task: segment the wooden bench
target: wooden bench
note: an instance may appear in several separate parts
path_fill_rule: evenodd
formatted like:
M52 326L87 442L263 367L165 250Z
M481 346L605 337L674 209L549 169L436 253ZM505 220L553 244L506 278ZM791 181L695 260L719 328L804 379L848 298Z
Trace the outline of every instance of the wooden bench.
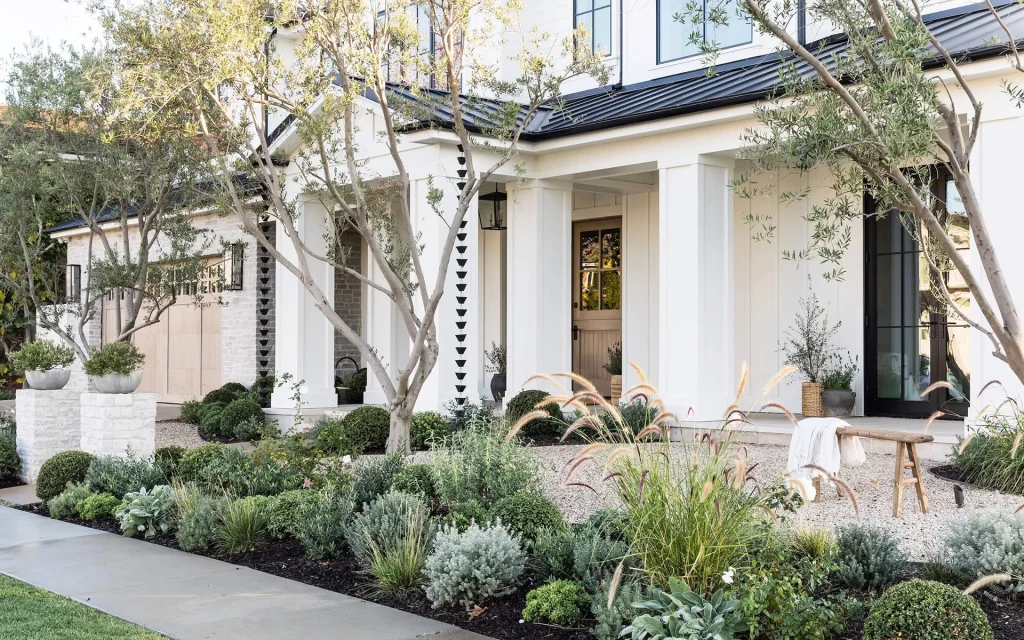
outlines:
M928 505L923 478L923 473L915 445L932 442L934 438L929 435L916 433L847 427L839 427L835 434L840 437L856 437L896 442L896 458L894 480L894 494L893 517L901 517L903 487L911 484L915 485L917 497L923 513L928 513ZM912 477L906 479L904 471L908 468L912 470Z

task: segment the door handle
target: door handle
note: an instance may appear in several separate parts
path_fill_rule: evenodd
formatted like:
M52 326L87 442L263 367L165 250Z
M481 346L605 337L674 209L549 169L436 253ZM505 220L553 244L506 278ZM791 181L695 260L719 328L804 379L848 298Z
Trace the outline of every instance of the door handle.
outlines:
M572 338L574 341L578 339L579 334L579 330L578 325L574 324L572 328Z

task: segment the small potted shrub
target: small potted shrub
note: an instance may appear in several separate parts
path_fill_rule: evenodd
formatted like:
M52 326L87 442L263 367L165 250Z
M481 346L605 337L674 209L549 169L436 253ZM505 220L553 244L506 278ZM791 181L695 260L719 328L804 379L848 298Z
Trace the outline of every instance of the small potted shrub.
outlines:
M833 362L825 368L822 378L823 389L822 396L822 405L825 416L830 417L847 417L852 415L856 399L856 395L852 388L853 379L860 368L848 352L846 359L834 354L832 358Z
M142 367L145 357L131 342L116 342L107 344L96 350L85 364L84 370L99 393L121 394L132 393L140 386L142 378Z
M822 395L824 388L822 378L826 365L835 351L830 344L842 324L829 325L827 312L820 304L816 295L812 292L808 297L800 300L801 309L797 313L793 326L786 330L781 349L785 357L785 364L796 367L804 379L802 387L802 404L801 413L806 417L820 417L824 415L822 404Z
M611 403L618 404L622 394L622 349L621 342L617 342L608 349L608 362L604 365L604 369L611 375Z
M494 374L490 382L490 387L493 399L497 402L501 402L506 392L507 387L506 370L506 350L504 346L500 346L492 341L490 350L484 352L490 364L487 366L487 371Z
M45 340L38 340L24 344L17 350L11 353L8 360L14 370L23 372L30 387L37 390L56 390L61 389L69 382L71 371L69 367L74 359L74 352L70 347Z

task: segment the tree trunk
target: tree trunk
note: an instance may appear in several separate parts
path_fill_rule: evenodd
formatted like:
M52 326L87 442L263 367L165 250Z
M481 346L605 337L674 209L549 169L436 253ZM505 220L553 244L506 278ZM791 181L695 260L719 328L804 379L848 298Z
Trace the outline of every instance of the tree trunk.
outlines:
M413 412L413 400L407 398L400 403L396 403L391 407L389 436L387 443L387 453L395 452L410 453L410 425Z

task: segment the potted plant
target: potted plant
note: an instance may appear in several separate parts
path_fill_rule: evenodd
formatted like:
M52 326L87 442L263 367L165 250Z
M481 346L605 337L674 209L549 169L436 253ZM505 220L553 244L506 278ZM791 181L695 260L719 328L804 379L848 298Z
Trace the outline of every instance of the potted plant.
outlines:
M90 376L90 380L99 393L125 394L134 392L141 383L142 375L141 368L146 358L131 342L112 342L94 351L84 366L85 372Z
M823 388L822 403L824 415L830 417L847 417L851 415L855 406L856 395L852 388L853 379L859 369L857 362L847 353L846 357L842 358L838 354L834 354L829 365L825 369L822 379Z
M71 371L68 367L74 362L74 352L70 347L45 340L36 340L24 344L17 350L10 353L9 358L9 363L14 370L24 372L26 380L32 389L41 390L56 390L61 389L69 382Z
M493 399L500 403L505 395L507 382L506 377L506 350L504 346L497 345L492 341L491 349L484 352L490 363L486 371L493 373L490 383L490 387Z
M802 386L802 406L801 413L806 417L823 417L822 398L823 387L822 378L825 367L835 350L830 344L842 324L829 325L826 309L821 306L813 290L808 297L799 299L801 307L797 314L793 326L786 330L784 340L781 349L785 357L785 364L796 367L805 380Z
M604 365L604 369L611 374L611 401L614 405L618 403L622 394L622 351L621 342L617 342L608 349L608 362Z

